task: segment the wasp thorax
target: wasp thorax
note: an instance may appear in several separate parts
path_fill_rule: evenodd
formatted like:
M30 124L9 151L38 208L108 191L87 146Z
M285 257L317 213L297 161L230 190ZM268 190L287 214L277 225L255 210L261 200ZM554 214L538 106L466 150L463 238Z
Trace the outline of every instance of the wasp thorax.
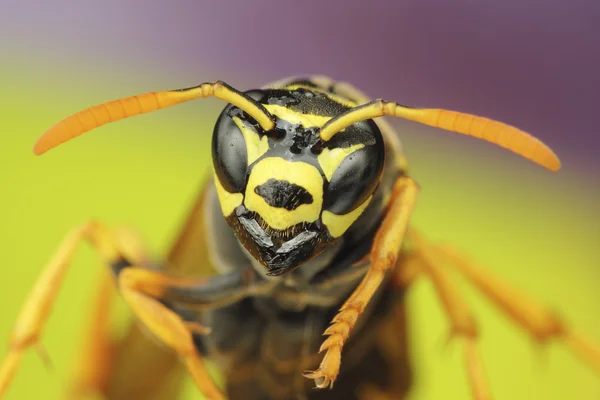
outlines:
M359 122L338 133L330 141L322 141L319 135L320 127L337 114L349 108L336 102L323 93L302 91L266 90L246 92L271 114L275 123L273 129L266 132L249 116L238 108L230 105L221 114L214 129L212 149L216 188L224 216L240 241L250 254L268 269L268 275L278 275L292 270L314 257L344 234L369 205L382 173L384 158L383 138L376 124L372 121Z

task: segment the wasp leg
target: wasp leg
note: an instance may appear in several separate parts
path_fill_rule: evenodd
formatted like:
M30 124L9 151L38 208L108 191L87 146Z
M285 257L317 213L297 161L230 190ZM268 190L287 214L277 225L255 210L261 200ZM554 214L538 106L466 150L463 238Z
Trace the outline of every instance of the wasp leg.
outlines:
M398 265L392 278L392 283L395 288L402 290L407 288L426 270L425 262L418 252L414 251L403 251L397 262Z
M124 340L119 342L118 353L107 380L106 399L173 399L177 397L177 389L186 368L179 368L175 350L148 338L154 339L141 324L136 324ZM152 272L147 269L134 269L148 277L145 281L137 281L137 286L144 286L142 291L151 293L153 297L170 303L176 303L178 311L202 311L226 305L245 297L265 291L270 282L266 281L255 282L248 278L248 270L235 270L226 275L218 275L206 278L183 279L170 277L163 272ZM208 329L194 322L185 322L186 327L195 334L203 335L208 333ZM148 347L147 343L157 343L152 347Z
M562 339L572 351L591 366L600 375L600 348L590 340L571 330L560 317L499 278L491 274L449 246L443 245L434 245L430 247L450 266L462 274L518 325L524 329L539 342L543 343L551 339Z
M206 370L193 341L192 333L198 332L199 326L192 326L157 300L162 296L166 287L174 286L175 282L162 274L142 269L129 268L122 271L119 277L119 287L125 301L140 319L160 340L173 349L183 358L184 363L201 392L210 400L226 399Z
M26 300L18 318L11 336L9 352L0 368L0 398L5 393L17 369L24 350L36 344L46 321L50 313L64 276L79 242L86 240L90 242L100 254L104 262L108 265L121 258L136 258L135 254L127 243L120 243L117 247L111 232L95 222L89 222L74 229L68 234L49 263L43 270Z
M118 265L123 260L128 260L129 266L135 261L141 261L138 249L122 237L96 222L89 222L74 229L66 237L49 263L43 270L20 313L11 337L9 352L0 368L0 398L5 393L13 376L17 369L24 350L37 343L43 328L48 318L62 282L78 244L82 241L89 241L100 255L104 263L109 266ZM163 279L174 285L178 283L193 284L197 282L196 280L168 278ZM201 362L198 358L197 364ZM132 267L128 269L136 269Z
M477 350L478 330L475 319L464 298L448 276L435 252L431 251L422 238L412 229L407 236L415 243L415 255L420 258L420 264L424 273L428 275L432 282L450 320L451 326L450 338L460 337L464 338L466 367L473 396L476 400L487 400L491 398L489 387L485 378L483 366Z
M110 312L117 294L112 274L104 269L92 304L91 311L84 338L84 343L79 354L81 354L75 365L65 396L66 399L73 400L86 398L91 395L106 394L106 389L117 351L117 342L110 329ZM136 265L145 265L149 262L138 235L132 230L125 228L118 228L114 233L118 242L127 249L128 260Z
M142 399L149 400L174 400L180 398L186 373L185 367L180 363L176 354L151 336L139 321L133 320L125 329L123 336L117 340L117 347L114 359L106 385L105 399L116 400ZM191 209L186 210L184 221L159 269L165 273L180 276L198 277L212 274L211 263L208 258L204 217L203 212L207 194L206 186L201 184L202 188L191 204Z
M323 333L329 336L321 346L320 352L326 352L318 370L304 374L308 379L314 379L317 388L327 388L332 386L338 375L341 363L341 354L343 346L349 336L359 317L383 281L388 271L392 270L396 263L403 241L410 217L413 211L418 191L418 186L415 181L408 177L404 176L397 180L394 186L388 209L381 226L375 237L372 249L370 253L371 265L362 281L341 308L337 315L333 318L331 326Z
M277 285L277 281L273 281L257 279L252 267L248 267L245 269L235 270L225 274L217 275L207 278L201 279L197 279L186 284L181 284L169 285L167 280L162 288L161 298L165 300L182 303L187 308L198 310L208 310L223 307L243 299L250 296L268 295L273 287Z
M65 398L71 400L83 399L88 396L105 393L106 386L116 349L116 344L110 330L110 307L116 293L112 277L108 271L104 271L93 305L86 332L84 345L80 352L81 356L77 362L73 372L73 377L70 381Z

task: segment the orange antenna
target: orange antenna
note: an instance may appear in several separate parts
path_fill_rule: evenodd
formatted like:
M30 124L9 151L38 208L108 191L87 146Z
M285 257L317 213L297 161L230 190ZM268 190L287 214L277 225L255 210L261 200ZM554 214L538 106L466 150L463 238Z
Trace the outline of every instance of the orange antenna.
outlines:
M478 138L495 144L522 156L552 171L558 171L561 166L560 161L554 152L538 139L512 126L486 118L468 114L440 109L430 109L412 108L381 100L371 102L351 109L330 120L321 127L320 136L322 140L328 141L337 133L357 122L383 116L392 116L418 122L427 125Z
M273 129L275 125L269 112L258 102L221 81L213 83L204 83L190 88L158 92L152 92L111 101L88 108L62 120L45 132L36 142L33 150L36 155L40 155L53 148L84 133L100 126L126 118L154 111L192 100L214 96L238 107L254 118L265 131Z

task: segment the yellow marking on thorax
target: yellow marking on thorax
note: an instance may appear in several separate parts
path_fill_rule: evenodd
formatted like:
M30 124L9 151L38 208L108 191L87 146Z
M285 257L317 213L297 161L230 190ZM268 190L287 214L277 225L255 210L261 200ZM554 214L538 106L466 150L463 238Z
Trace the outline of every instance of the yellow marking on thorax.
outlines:
M318 161L328 181L331 181L333 175L336 170L341 163L346 157L365 146L364 144L361 143L345 148L337 148L331 149L325 148L322 152L317 158Z
M214 180L216 189L223 215L227 217L232 214L236 207L242 204L243 198L243 193L231 193L226 190L222 185L216 173L213 171Z
M323 94L330 98L332 100L338 103L348 107L353 108L357 106L357 103L343 96L336 94L331 93L323 89L299 84L295 84L293 85L289 85L282 88L283 90L287 90L292 91L300 88L305 90Z
M301 124L304 128L315 127L320 127L324 125L324 124L332 118L327 116L322 116L311 114L304 114L293 111L283 106L272 104L265 104L264 106L267 110L271 114L276 116L293 124Z
M237 127L240 129L244 136L247 150L247 165L250 165L261 156L267 152L269 148L268 138L265 134L261 139L257 132L248 126L238 117L232 117L233 120Z
M291 162L279 157L269 157L261 160L252 168L246 190L244 204L248 210L257 212L272 229L282 230L303 222L313 222L318 219L322 208L323 198L323 179L317 168L305 162ZM284 180L302 187L313 196L312 204L303 204L291 211L269 205L264 199L255 192L256 187L265 183L270 179Z
M371 201L373 197L373 194L367 199L361 205L349 213L342 215L338 215L325 210L322 215L322 222L328 229L332 237L337 238L343 235L346 231L356 220L360 216Z

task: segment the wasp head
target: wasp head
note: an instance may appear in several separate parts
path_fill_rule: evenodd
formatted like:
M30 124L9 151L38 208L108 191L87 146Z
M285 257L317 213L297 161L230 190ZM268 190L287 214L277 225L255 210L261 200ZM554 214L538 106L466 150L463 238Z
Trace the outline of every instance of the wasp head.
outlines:
M223 214L246 250L267 269L267 275L279 275L293 270L314 257L342 236L367 207L380 180L384 161L383 139L377 125L371 120L357 122L324 142L320 136L320 128L334 117L350 109L350 105L343 104L322 93L305 89L288 90L253 90L245 93L263 106L273 118L274 128L266 132L249 114L231 104L223 110L214 129L212 151L216 187Z

